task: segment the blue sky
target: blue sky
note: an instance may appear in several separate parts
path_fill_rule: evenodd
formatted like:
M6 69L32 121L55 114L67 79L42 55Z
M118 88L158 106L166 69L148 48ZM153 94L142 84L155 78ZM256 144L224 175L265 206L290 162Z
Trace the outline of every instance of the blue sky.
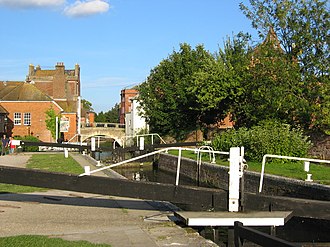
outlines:
M213 53L217 51L227 37L242 31L251 33L254 40L258 40L256 31L252 29L250 22L239 9L239 2L247 3L249 1L224 0L74 0L0 0L0 31L1 35L0 46L0 80L25 80L29 64L40 65L42 69L53 69L57 62L64 62L66 69L73 69L77 62L81 68L81 93L83 98L91 102L95 112L107 111L120 101L120 90L143 82L153 68L170 55L174 50L179 50L179 43L187 43L194 47L198 44L203 44L206 49Z

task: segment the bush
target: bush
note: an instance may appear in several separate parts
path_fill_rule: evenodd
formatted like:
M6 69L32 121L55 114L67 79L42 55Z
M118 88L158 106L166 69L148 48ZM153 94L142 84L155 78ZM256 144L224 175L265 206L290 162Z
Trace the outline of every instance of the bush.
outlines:
M288 124L284 124L274 121L265 121L249 129L245 128L241 128L237 130L230 130L220 134L215 137L212 143L213 149L224 151L228 151L230 147L245 146L245 159L256 161L261 161L263 156L266 154L282 155L287 156L302 157L306 157L308 151L312 144L300 129L292 129Z
M23 137L19 136L15 136L14 139L25 141L34 142L40 142L40 140L36 137L29 135L31 136L25 136ZM23 146L23 151L30 152L32 152L39 151L39 147L37 146Z

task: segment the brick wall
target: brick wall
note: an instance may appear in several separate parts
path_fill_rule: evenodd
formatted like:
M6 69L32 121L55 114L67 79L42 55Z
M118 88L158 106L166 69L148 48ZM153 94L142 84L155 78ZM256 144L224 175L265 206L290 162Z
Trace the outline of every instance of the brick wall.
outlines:
M59 110L57 106L51 102L1 102L2 106L9 112L9 117L8 115L9 120L12 124L12 133L9 133L13 136L18 136L32 135L38 138L42 141L49 142L54 141L49 130L47 130L45 121L46 119L46 111L52 107L58 114ZM14 112L21 112L21 125L13 125L14 121ZM24 125L24 113L31 113L31 126Z
M69 127L69 131L68 132L64 132L64 141L67 140L71 140L76 134L77 117L75 113L69 114L71 113L65 113L61 115L69 119L69 123L70 123ZM72 141L78 141L78 136L76 139L72 139Z

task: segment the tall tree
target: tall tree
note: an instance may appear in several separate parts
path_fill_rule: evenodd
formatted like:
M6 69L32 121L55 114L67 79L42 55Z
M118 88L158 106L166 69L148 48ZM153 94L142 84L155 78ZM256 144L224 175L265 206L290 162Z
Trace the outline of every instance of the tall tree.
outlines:
M159 65L152 70L146 81L139 86L139 100L145 116L152 131L162 134L169 134L181 140L189 131L196 130L200 125L201 113L197 106L196 92L190 88L194 80L194 74L203 70L209 66L214 57L199 44L194 50L187 44L180 44L180 51L174 51L168 58L161 61Z
M329 36L330 19L329 16L328 1L322 0L250 0L250 6L245 5L241 2L240 7L244 14L252 21L252 25L258 30L261 37L265 37L270 28L273 28L279 39L280 44L289 60L294 61L298 64L301 75L302 82L299 97L305 99L301 101L300 109L306 109L299 114L300 122L307 128L313 127L325 130L330 128L330 115L328 110L330 90L329 83L329 65L330 61L329 54L330 51L329 46L330 41Z

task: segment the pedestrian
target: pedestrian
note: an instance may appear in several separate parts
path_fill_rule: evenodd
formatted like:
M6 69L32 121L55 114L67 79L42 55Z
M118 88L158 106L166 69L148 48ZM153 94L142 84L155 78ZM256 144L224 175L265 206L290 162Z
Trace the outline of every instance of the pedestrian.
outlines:
M4 134L1 140L2 145L1 154L1 155L5 155L6 154L6 150L8 146L9 141L8 140L5 134Z
M13 143L13 139L14 141L13 137L9 137L9 154L13 154L15 150L16 147Z

